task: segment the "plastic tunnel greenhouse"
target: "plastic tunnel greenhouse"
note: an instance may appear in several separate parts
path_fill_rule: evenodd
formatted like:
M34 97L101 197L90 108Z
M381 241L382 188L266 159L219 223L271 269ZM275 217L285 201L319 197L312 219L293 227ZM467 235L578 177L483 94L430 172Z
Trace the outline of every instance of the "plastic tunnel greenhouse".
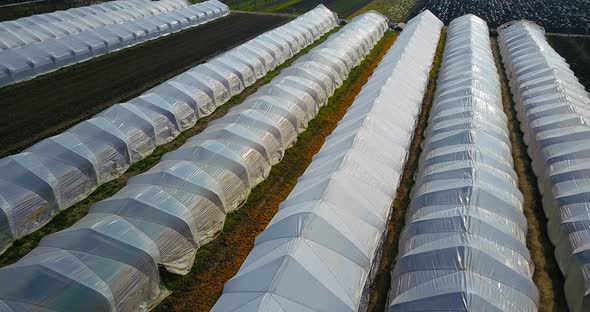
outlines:
M326 140L323 146L288 197L280 206L279 211L264 231L257 237L255 246L235 277L226 283L223 294L212 310L216 312L241 311L364 311L368 300L365 287L370 284L380 248L386 232L387 222L408 154L441 30L443 23L426 10L411 20L384 58L335 130Z
M191 27L196 26L229 14L229 8L217 0L212 0L192 5L183 0L163 0L159 1L137 0L120 0L78 8L27 17L12 21L0 23L0 87L24 80L105 54Z
M560 268L565 277L565 294L570 311L577 312L590 310L590 179L590 127L588 123L590 116L590 97L563 58L553 50L544 37L545 33L541 27L529 21L518 21L504 25L499 28L499 42L517 113L532 162L542 196L543 209L549 220L548 225L549 238L555 246L555 257Z
M4 251L14 240L37 230L51 220L59 211L67 208L85 198L99 186L121 175L132 164L150 155L157 146L171 141L183 131L194 126L199 119L210 114L218 107L302 49L312 43L337 25L337 16L322 5L286 24L263 34L203 64L197 66L169 80L126 103L117 104L56 136L48 138L30 147L21 153L0 159L0 251ZM332 70L327 64L338 66L351 66L337 58L341 51L330 53L313 52L308 57L311 61L322 58L324 70ZM303 97L295 90L278 90L276 85L264 88L269 95L281 95L285 97ZM309 74L304 62L300 66L292 69L294 73L301 71L324 83L328 76L320 74ZM370 43L362 36L364 46L348 54L354 55L365 51ZM354 24L345 31L365 36L366 30L353 30ZM334 41L334 46L341 46L345 41ZM341 81L343 73L339 71L336 81ZM306 80L297 85L310 85Z
M26 311L32 307L48 311L134 311L148 309L168 293L160 286L158 264L172 272L184 274L191 270L196 250L221 231L227 213L238 208L255 185L266 178L272 165L279 162L285 150L293 144L297 137L354 67L360 63L383 34L387 26L386 19L375 13L368 13L357 17L255 93L175 151L164 155L160 163L146 172L130 179L127 185L112 197L92 206L88 215L68 229L46 236L33 251L14 264L0 269L0 280L10 280L15 282L0 284L0 307L8 311Z
M526 244L527 222L523 213L523 197L517 187L517 177L514 171L506 117L503 111L500 81L491 48L488 27L483 20L473 15L466 15L452 21L448 27L447 40L439 75L438 84L427 128L406 218L406 224L400 236L397 259L392 272L388 311L538 311L538 291L532 280L534 267Z

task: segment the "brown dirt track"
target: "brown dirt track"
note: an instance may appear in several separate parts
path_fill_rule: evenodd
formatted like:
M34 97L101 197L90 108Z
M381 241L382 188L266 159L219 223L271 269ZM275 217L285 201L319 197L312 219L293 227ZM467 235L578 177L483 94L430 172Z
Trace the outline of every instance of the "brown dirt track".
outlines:
M226 50L259 34L289 21L289 17L272 15L268 16L236 13L210 23L85 62L21 83L0 89L0 103L2 110L0 117L0 157L13 153L28 146L41 139L58 133L80 121L86 119L112 105L133 97L153 86L182 72L189 68L205 61L214 55Z

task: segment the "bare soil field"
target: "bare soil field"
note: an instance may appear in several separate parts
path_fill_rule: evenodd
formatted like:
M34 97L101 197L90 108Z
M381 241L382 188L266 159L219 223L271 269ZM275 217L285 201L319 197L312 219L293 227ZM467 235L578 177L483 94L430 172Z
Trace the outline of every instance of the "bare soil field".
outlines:
M549 35L547 37L550 44L559 54L565 58L580 81L585 87L587 91L590 91L590 36L586 37L572 37L557 35Z
M368 11L373 10L377 11L383 14L389 18L392 23L402 22L408 20L408 16L413 12L418 4L417 0L373 0L363 7L352 14L351 17L357 16Z
M286 16L242 14L237 13L210 23L110 54L14 85L0 89L0 103L2 110L0 117L0 157L16 152L44 138L58 133L82 120L86 119L112 105L134 97L148 89L202 62L263 32L284 24L292 18Z

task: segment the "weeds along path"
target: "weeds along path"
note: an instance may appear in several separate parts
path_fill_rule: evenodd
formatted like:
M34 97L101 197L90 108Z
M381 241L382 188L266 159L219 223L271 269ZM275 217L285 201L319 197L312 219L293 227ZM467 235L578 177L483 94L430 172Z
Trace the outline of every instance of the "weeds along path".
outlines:
M388 223L387 234L384 241L379 262L375 277L369 291L370 291L369 303L367 309L368 312L380 312L385 311L387 304L387 296L390 288L391 276L391 269L397 254L398 242L400 235L405 223L405 218L406 210L410 203L410 192L414 184L413 177L418 165L418 160L420 156L422 142L424 138L423 134L426 128L430 110L433 102L437 79L440 66L446 38L446 28L443 28L431 69L429 77L429 81L423 99L422 108L413 137L408 158L397 193L393 205L391 218Z
M97 202L109 198L126 185L129 178L146 171L158 163L163 155L180 147L190 138L196 135L205 129L210 122L223 116L234 106L238 105L247 97L255 92L260 87L266 84L279 74L281 70L289 66L299 57L305 54L328 38L328 36L337 31L340 28L335 28L312 44L256 82L255 84L247 88L240 94L235 96L225 104L219 107L209 116L199 119L194 127L183 132L174 141L158 147L150 156L132 165L123 175L116 179L102 185L84 200L58 214L54 219L41 229L16 241L5 253L0 256L0 267L14 263L29 252L38 245L39 241L45 236L69 227L86 215L90 207Z
M387 31L384 36L362 63L352 70L348 78L330 99L328 105L324 106L310 123L307 130L300 134L296 144L287 151L282 161L273 167L268 178L254 189L243 207L227 216L223 232L217 239L199 249L192 271L185 277L162 272L164 284L173 294L162 302L154 311L209 311L221 294L226 281L234 276L253 247L256 236L265 229L278 210L279 204L286 198L310 163L312 158L320 149L326 137L333 131L381 60L397 37L397 33Z
M523 134L520 129L510 89L501 59L497 39L492 37L492 47L496 64L501 81L504 112L507 116L515 170L518 176L519 188L524 196L524 213L528 222L527 245L535 266L533 280L539 289L540 295L540 311L568 311L563 290L564 284L564 279L554 257L554 248L549 239L547 232L547 219L544 214L541 201L542 197L537 187L537 180L532 170L531 161L527 153L527 148L523 140Z

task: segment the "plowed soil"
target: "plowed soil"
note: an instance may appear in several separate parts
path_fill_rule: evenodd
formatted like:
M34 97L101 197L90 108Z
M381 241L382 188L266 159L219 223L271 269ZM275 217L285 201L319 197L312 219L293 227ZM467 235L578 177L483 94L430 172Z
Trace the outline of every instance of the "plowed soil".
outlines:
M241 14L237 13L209 23L79 64L21 83L0 89L0 157L14 153L44 138L58 133L116 103L124 101L140 94L149 88L255 36L289 21L290 17L270 15Z

